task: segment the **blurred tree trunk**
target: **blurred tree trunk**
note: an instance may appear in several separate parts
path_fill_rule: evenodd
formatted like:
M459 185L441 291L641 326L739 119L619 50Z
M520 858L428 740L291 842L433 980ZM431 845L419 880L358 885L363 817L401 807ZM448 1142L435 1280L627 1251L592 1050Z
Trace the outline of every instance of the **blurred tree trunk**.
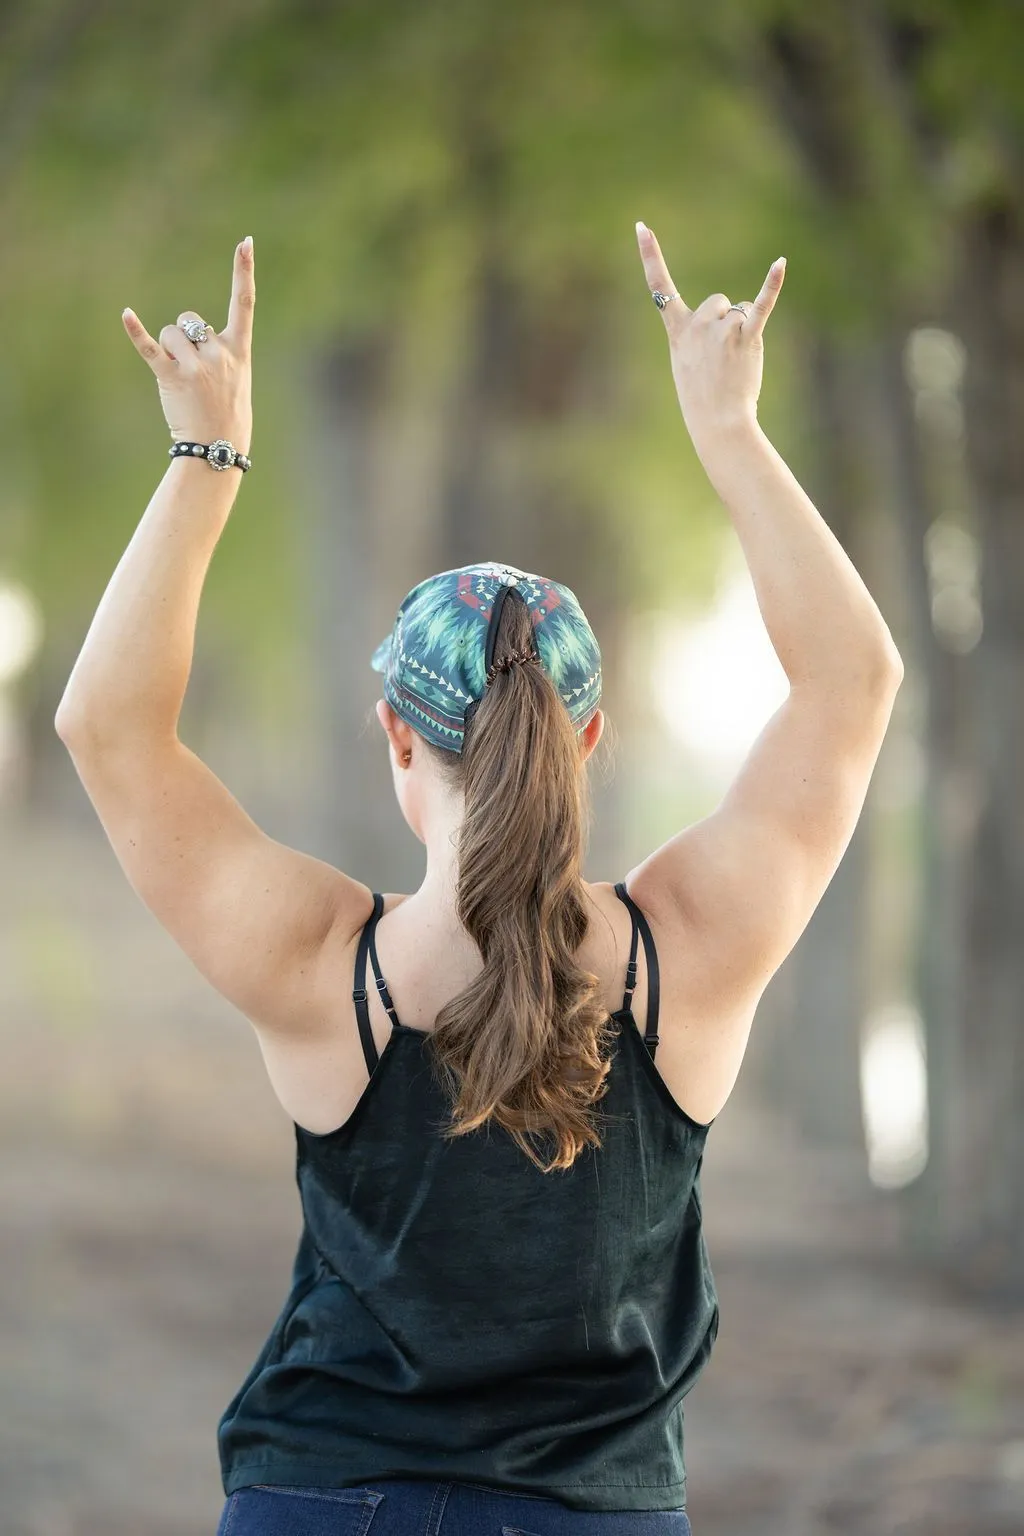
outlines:
M947 1255L955 1241L956 1214L965 1199L964 1052L961 1024L965 1011L965 872L970 833L974 747L966 659L940 644L932 623L930 583L925 554L928 529L958 491L949 448L916 417L904 365L904 336L897 331L881 339L878 390L881 412L889 424L895 512L903 544L910 640L910 679L919 679L923 776L919 811L920 863L912 980L924 1028L928 1073L928 1162L922 1174L902 1193L910 1242L931 1258Z
M965 1201L960 1215L957 1254L961 1271L982 1290L1024 1300L1024 812L1020 773L1024 760L1024 269L1024 170L1019 146L1011 161L1018 174L1001 196L994 193L964 221L959 276L953 305L967 349L964 396L966 443L982 549L981 578L983 633L971 659L978 724L978 819L969 861L966 1007L964 1013L966 1132Z
M310 478L307 494L306 549L310 599L310 668L316 766L310 777L308 800L298 809L303 842L377 890L383 854L394 844L397 813L390 795L381 794L379 744L359 735L366 706L370 655L379 638L373 602L374 530L380 509L379 462L386 449L394 327L389 326L339 342L320 358L306 384L310 438L302 456Z

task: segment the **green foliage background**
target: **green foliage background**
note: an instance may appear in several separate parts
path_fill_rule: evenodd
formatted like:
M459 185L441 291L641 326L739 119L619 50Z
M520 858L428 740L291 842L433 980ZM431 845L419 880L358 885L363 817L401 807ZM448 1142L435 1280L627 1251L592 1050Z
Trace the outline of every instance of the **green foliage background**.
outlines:
M0 182L5 234L0 263L6 329L0 562L42 597L50 649L62 654L77 640L160 472L167 440L151 380L121 329L120 310L131 303L154 334L186 306L223 323L233 242L251 231L257 252L254 473L219 550L204 601L203 632L259 674L302 662L293 645L302 578L294 557L295 459L302 432L298 370L339 336L394 324L423 410L457 370L465 342L465 296L482 237L499 239L512 269L539 298L567 276L605 294L593 324L611 335L627 408L619 422L550 433L534 427L522 450L547 454L593 496L607 518L630 525L631 585L648 607L703 599L727 529L680 421L659 320L647 298L632 231L638 216L657 230L684 295L693 304L712 290L754 294L771 259L784 248L791 262L783 309L816 304L815 233L785 148L744 82L710 68L697 11L657 5L404 5L236 4L99 8L69 37L69 6L50 0L9 21L3 98L11 139ZM504 172L485 211L465 199L464 156L479 137L498 145ZM784 318L773 336L763 408L784 433L790 382Z

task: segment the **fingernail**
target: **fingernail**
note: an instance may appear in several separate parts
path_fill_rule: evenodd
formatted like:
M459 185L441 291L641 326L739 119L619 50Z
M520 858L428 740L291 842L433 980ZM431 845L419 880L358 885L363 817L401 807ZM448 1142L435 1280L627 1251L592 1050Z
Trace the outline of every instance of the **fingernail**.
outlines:
M130 307L125 307L122 312L122 318L136 318L134 312Z
M642 221L636 221L636 231L639 236L642 236L650 232L647 227Z
M785 269L787 257L782 256L773 263L773 270Z
M247 235L242 243L242 248L250 252L251 252L253 244L253 240L251 235Z

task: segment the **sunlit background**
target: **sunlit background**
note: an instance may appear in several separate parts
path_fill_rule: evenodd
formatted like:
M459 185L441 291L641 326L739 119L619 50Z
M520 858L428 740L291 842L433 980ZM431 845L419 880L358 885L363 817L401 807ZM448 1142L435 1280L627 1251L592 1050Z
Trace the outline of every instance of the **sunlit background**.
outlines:
M35 0L0 16L0 1010L0 1222L0 1533L9 1536L186 1536L213 1531L221 1499L213 1427L278 1312L298 1230L290 1131L245 1021L204 985L123 880L52 722L94 608L164 468L168 438L151 378L122 333L120 311L131 304L154 334L186 306L223 325L232 246L251 231L258 261L253 462L206 585L182 733L267 830L387 892L415 889L423 856L394 807L369 658L407 589L431 571L492 558L555 577L575 590L602 643L608 734L592 765L595 816L587 878L614 881L679 829L712 812L787 690L736 538L688 440L634 243L638 217L655 228L685 299L753 297L773 257L788 256L786 284L768 329L760 421L855 562L889 622L908 670L858 830L819 910L763 998L736 1093L712 1129L703 1173L706 1227L723 1310L715 1356L686 1404L689 1501L695 1536L1020 1536L1024 1522L1024 431L1024 13L991 0L930 5L561 3L327 6L314 0L153 7Z

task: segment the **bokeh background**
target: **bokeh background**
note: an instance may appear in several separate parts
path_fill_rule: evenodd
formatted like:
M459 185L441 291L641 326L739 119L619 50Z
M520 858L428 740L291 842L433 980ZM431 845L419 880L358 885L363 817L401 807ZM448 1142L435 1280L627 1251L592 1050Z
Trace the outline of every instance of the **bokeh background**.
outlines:
M689 1506L696 1536L1021 1536L1024 1506L1024 10L995 0L519 0L515 6L456 0L182 0L174 6L111 0L9 0L0 10L0 1221L0 1526L5 1536L190 1536L212 1532L222 1503L213 1431L284 1300L299 1223L291 1135L246 1022L203 983L124 881L53 727L54 710L102 590L164 469L168 440L152 379L120 326L129 303L154 333L187 306L224 325L233 244L252 232L257 264L254 460L207 581L182 732L266 829L382 890L414 890L422 855L393 804L369 655L409 587L427 573L487 557L551 575L573 587L601 637L611 752L599 751L588 878L613 880L715 803L784 689L731 528L688 442L634 241L636 218L655 228L685 299L753 297L773 257L788 256L787 282L769 326L760 419L864 575L901 647L907 674L859 828L817 914L762 1002L739 1086L712 1132L704 1173L708 1237L723 1308L717 1353L686 1405Z

